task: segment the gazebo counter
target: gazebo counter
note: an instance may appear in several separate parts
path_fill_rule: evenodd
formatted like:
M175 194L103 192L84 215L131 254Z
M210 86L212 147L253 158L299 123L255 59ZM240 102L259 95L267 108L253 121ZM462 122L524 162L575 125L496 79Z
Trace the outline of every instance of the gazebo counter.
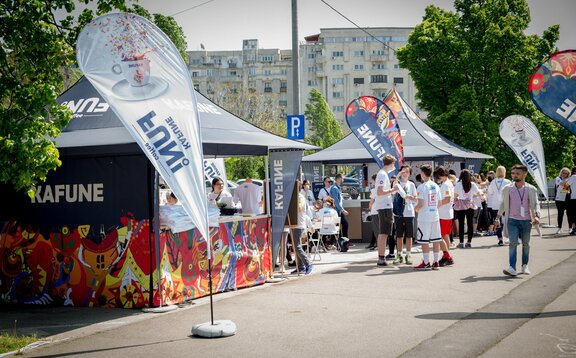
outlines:
M214 293L223 292L263 284L273 273L271 254L270 215L247 216L220 216L218 227L211 227L210 232L212 247L212 277ZM175 234L168 230L160 233L160 267L162 272L160 285L163 295L155 295L154 306L160 305L160 298L163 305L175 304L209 295L207 243L201 236L197 229L193 229ZM158 275L154 274L154 286L157 287Z
M369 203L370 199L348 199L343 201L343 206L349 213L346 217L349 223L348 238L353 241L360 242L365 242L370 240L371 230L370 222L364 223L362 219L362 211L367 210ZM366 230L370 230L367 234Z

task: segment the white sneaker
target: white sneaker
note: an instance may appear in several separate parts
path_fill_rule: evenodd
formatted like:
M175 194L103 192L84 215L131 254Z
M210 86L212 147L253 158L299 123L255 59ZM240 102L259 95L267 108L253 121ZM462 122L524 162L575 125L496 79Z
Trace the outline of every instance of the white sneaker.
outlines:
M522 274L528 275L532 274L531 273L527 265L522 265Z
M562 229L560 228L559 227L555 233L555 235L558 235L563 233Z
M517 271L516 273L515 269L510 266L508 269L504 269L503 272L505 275L512 276L517 276Z
M503 241L504 245L508 246L510 243L509 239L504 239Z

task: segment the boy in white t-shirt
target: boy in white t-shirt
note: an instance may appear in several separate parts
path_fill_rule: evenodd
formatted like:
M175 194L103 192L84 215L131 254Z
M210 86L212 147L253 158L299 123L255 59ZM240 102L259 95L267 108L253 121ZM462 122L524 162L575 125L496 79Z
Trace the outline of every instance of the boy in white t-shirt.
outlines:
M377 174L375 186L376 192L376 197L372 207L377 210L379 221L379 234L377 239L378 251L378 259L377 266L388 266L385 255L386 241L388 236L392 234L393 224L394 222L392 206L392 195L398 190L395 188L391 188L391 184L388 176L388 172L394 169L396 159L388 153L382 158L383 166Z
M423 182L417 189L418 195L418 203L414 209L418 214L418 233L417 242L421 245L423 256L423 260L421 264L413 268L416 270L439 270L439 260L440 242L442 242L439 218L438 203L442 198L442 194L438 185L431 180L432 168L428 163L420 167L420 172ZM429 252L430 250L429 245L431 242L433 247L434 262L430 264Z
M453 265L454 261L449 251L450 245L450 233L452 232L454 215L453 208L454 186L448 178L448 172L443 166L438 166L434 171L434 178L440 186L440 191L442 194L442 198L439 202L438 207L441 234L442 240L440 244L443 255L439 262L441 267L446 266Z

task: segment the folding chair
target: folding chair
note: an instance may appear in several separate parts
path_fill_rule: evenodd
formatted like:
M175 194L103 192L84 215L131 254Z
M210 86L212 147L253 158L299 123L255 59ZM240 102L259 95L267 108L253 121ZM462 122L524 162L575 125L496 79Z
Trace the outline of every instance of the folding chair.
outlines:
M325 236L330 236L335 235L336 245L339 249L340 225L340 217L322 216L322 224L318 232L318 238L312 241L314 245L313 261L317 253L319 257L318 250L321 247L326 251L322 238Z

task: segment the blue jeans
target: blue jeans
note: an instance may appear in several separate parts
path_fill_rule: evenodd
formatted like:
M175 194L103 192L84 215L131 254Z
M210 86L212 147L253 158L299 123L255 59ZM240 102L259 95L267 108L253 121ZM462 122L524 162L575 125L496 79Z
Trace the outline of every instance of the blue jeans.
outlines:
M522 240L522 265L527 265L529 260L530 246L530 234L532 225L530 220L518 220L509 218L507 222L508 235L510 243L509 248L509 263L512 268L516 269L517 255L517 248L519 239Z

